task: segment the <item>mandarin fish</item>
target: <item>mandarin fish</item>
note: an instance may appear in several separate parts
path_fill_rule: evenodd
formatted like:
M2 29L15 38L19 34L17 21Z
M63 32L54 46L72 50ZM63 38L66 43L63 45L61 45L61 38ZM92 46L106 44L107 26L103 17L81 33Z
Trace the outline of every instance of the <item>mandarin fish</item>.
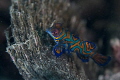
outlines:
M96 47L96 46L93 42L87 41L83 41L78 37L77 37L73 34L69 32L71 31L65 30L66 29L62 28L62 24L60 23L54 23L52 27L48 28L46 31L54 40L56 43L56 44L53 49L53 51L56 57L58 57L62 55L64 53L72 54L71 53L71 52L75 52L78 58L82 60L82 62L88 62L90 57L92 59L93 59L94 62L100 66L104 66L110 62L111 58L112 57L101 55L103 54L96 53L93 51Z

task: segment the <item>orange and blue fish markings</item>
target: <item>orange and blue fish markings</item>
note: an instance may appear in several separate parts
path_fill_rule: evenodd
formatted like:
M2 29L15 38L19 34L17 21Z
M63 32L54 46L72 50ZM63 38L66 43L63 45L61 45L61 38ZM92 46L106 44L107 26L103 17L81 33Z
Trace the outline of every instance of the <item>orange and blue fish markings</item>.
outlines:
M50 28L45 31L50 34L53 38L54 40L57 44L54 46L53 51L57 58L58 57L62 55L62 54L67 52L69 55L71 52L75 52L78 57L84 62L88 62L90 57L91 58L96 62L94 63L96 63L101 66L104 66L105 65L110 61L111 57L108 57L104 56L101 54L96 53L93 51L96 47L96 46L93 42L87 41L83 41L78 37L74 36L73 34L68 31L63 29L61 26L62 26L61 23L56 23L53 25L54 26Z

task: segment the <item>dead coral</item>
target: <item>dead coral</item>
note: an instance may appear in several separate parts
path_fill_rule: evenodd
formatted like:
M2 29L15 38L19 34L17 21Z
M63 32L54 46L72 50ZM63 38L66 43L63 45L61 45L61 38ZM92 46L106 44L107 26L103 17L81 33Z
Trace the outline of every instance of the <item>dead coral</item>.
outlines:
M12 0L12 5L10 9L11 19L11 24L10 28L12 31L12 36L9 36L9 30L6 31L6 35L8 44L7 51L10 55L14 63L25 80L86 80L87 78L84 72L84 71L83 67L80 67L78 71L77 69L74 62L71 64L67 60L67 59L66 55L61 56L60 58L56 58L56 57L52 55L51 49L50 49L52 45L51 46L48 42L48 46L45 46L43 42L42 41L47 39L48 41L49 42L50 39L47 34L43 35L42 34L46 32L44 30L52 24L55 19L58 22L65 22L67 26L68 20L70 20L72 16L72 12L70 10L69 12L70 4L68 0ZM11 43L10 40L12 38L14 39L14 43ZM44 38L41 37L44 36ZM71 14L66 14L69 13ZM71 67L72 65L72 69Z

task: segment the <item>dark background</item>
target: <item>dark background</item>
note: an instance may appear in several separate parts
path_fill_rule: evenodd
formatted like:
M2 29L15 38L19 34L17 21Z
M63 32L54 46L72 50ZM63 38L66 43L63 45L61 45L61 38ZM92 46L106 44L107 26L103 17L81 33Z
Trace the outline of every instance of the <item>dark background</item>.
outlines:
M92 40L94 40L97 44L99 47L99 52L105 55L110 55L113 57L111 63L109 67L105 67L104 71L102 73L98 73L98 76L99 78L101 74L105 79L106 75L110 74L109 76L116 74L114 73L120 72L119 66L120 68L120 62L118 58L120 58L120 47L119 43L120 39L120 27L119 29L120 23L120 0L70 0L71 2L75 2L82 5L81 6L80 8L81 10L81 17L87 21L86 26L87 24L87 29L94 31L94 36ZM9 0L0 0L0 80L23 80L21 75L19 73L16 67L13 63L8 53L4 52L6 51L6 45L7 47L5 35L4 33L4 30L8 28L10 24L10 17L9 8L11 4L11 1ZM114 39L117 39L112 42L114 43L109 43ZM117 72L115 70L113 69L117 69ZM118 45L114 44L117 43ZM92 37L92 34L91 35Z
M9 27L10 23L10 19L9 8L11 4L11 0L0 0L0 80L23 80L18 71L16 67L13 63L8 53L4 52L6 51L6 45L7 47L5 35L4 33L4 30Z

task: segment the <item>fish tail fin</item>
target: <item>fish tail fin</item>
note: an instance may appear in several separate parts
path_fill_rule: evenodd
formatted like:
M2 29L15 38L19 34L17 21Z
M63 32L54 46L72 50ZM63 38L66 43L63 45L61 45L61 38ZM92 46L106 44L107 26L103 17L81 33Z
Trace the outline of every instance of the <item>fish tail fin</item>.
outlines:
M99 53L95 54L92 58L96 64L98 64L100 66L104 66L110 62L111 58L110 56L105 56L101 54L97 54Z

